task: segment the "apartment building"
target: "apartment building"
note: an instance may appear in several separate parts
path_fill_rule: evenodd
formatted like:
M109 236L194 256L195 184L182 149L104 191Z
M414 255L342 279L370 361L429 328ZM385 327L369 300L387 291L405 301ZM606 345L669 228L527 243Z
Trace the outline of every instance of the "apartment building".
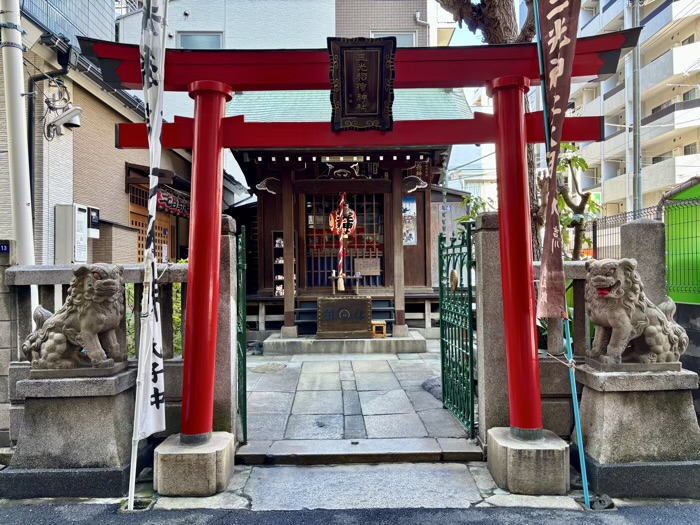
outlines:
M120 90L115 91L104 83L98 69L81 56L77 44L77 36L83 35L113 41L115 34L114 0L26 0L22 5L22 27L27 32L23 39L25 67L28 97L28 133L32 138L29 151L33 199L35 253L37 265L71 262L56 259L56 246L67 241L65 228L56 228L56 206L75 204L99 211L99 238L82 239L80 251L87 254L87 262L133 263L140 259L145 241L145 206L139 206L140 215L131 214L129 210L143 201L138 185L129 183L147 181L148 151L114 149L114 127L116 123L143 122L143 105L139 100ZM173 260L186 255L188 242L188 219L162 210L157 217L157 249L159 260ZM186 194L189 188L191 157L187 151L164 151L162 164L164 170L162 193L175 192ZM8 162L0 162L0 239L13 238ZM77 110L77 115L71 126L57 126L52 123L68 109ZM0 152L5 151L8 138L4 126L0 130ZM5 103L0 99L0 121L4 122Z
M641 9L641 55L640 86L641 106L642 186L644 207L657 204L663 193L672 187L700 173L700 55L700 3L696 0L658 0L644 3ZM632 210L633 166L633 116L632 93L633 82L632 53L619 63L617 74L603 81L572 85L570 110L575 115L605 115L606 140L600 143L581 144L581 153L588 163L589 170L582 174L581 181L584 190L601 193L604 215L611 215ZM583 0L579 36L584 37L632 27L632 9L626 0Z

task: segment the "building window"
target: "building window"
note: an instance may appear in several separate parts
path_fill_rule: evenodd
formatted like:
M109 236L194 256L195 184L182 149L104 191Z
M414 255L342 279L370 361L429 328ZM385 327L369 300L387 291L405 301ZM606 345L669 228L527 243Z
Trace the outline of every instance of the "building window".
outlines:
M222 33L212 33L198 32L196 33L178 33L179 47L185 49L222 49Z
M371 31L370 36L374 38L396 37L397 47L416 47L416 32L403 32L399 33L395 32Z
M686 45L691 44L695 42L695 36L696 35L692 34L690 36L683 40L682 39L681 45Z
M684 155L693 155L697 154L697 142L684 146Z
M696 100L698 97L698 88L694 88L684 93L683 94L682 99L683 97L683 101L687 101Z
M669 151L657 156L652 157L652 164L654 164L662 162L665 160L672 158L672 153L673 152Z
M651 114L654 114L664 109L672 104L671 101L667 101L662 104L653 108L652 107Z

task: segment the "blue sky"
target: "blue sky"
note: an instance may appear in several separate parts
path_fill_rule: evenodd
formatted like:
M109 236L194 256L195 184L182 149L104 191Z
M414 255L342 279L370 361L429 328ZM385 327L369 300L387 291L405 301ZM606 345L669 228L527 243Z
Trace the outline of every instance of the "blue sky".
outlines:
M470 31L464 23L462 28L457 27L449 46L463 46L484 45L482 38L481 32L479 31L475 34Z

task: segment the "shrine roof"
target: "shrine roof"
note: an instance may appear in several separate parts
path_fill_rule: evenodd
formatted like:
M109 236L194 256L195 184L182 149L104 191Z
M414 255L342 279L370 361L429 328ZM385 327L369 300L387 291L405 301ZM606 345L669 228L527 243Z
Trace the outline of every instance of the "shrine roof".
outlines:
M331 116L330 92L326 90L297 90L295 91L261 91L236 93L227 107L227 116L244 116L246 122L268 123L273 122L330 122ZM423 89L395 89L393 112L395 121L450 120L473 119L473 114L466 100L463 90L455 89L427 88Z

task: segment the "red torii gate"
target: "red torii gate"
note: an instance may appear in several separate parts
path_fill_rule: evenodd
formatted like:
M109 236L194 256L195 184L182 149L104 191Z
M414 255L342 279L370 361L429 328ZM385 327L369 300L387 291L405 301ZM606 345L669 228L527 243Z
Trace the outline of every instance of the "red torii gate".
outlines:
M287 90L330 90L330 61L326 50L241 51L237 50L167 50L165 64L165 91L187 91L195 101L194 118L178 118L162 127L162 146L169 149L182 148L193 150L188 307L186 311L186 331L181 441L198 444L207 440L212 430L219 285L219 267L223 177L223 149L250 150L308 149L342 151L496 142L498 198L511 426L533 436L542 428L539 369L536 341L534 286L522 286L535 280L532 261L526 153L526 142L545 142L542 113L525 114L523 94L540 79L537 48L534 44L440 48L397 49L395 88L453 88L486 86L494 99L494 115L477 113L473 121L453 120L395 122L393 131L333 132L329 123L246 123L243 117L225 118L225 105L234 91ZM580 80L615 74L620 55L637 43L639 28L578 40L572 76ZM98 61L105 81L115 88L142 89L142 80L138 46L80 38L83 54ZM563 141L598 141L604 139L602 117L567 118L563 130ZM116 147L148 149L146 124L118 124Z

